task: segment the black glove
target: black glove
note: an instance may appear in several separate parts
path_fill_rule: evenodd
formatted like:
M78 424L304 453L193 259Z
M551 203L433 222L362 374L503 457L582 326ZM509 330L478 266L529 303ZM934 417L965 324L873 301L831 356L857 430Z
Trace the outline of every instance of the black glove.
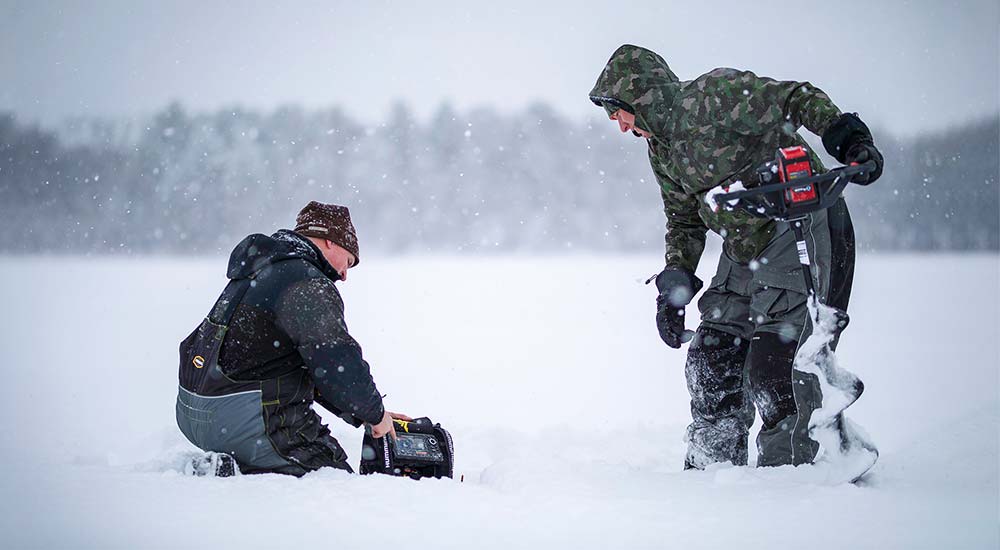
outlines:
M869 142L859 142L853 145L848 151L846 158L846 164L851 164L853 163L862 164L870 160L875 161L875 169L871 172L857 175L852 178L852 182L862 185L867 185L874 182L881 176L883 167L883 156L870 140Z
M874 161L876 166L872 172L856 176L851 180L855 183L866 185L874 182L881 176L883 168L883 156L875 146L869 129L856 113L844 113L823 133L822 140L826 151L843 164L862 163L869 161Z
M656 300L657 307L656 320L659 333L662 340L670 347L676 349L680 348L681 344L690 340L695 332L685 330L685 307L703 286L703 282L687 270L666 268L654 278L659 294Z

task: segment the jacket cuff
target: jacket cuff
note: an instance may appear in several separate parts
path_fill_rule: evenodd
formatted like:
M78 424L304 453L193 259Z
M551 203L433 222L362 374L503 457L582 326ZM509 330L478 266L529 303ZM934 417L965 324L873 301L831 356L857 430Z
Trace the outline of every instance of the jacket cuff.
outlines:
M845 163L847 154L853 145L860 141L872 142L871 132L865 124L856 113L844 113L828 127L821 137L824 147L828 153L841 163Z
M380 404L377 410L377 417L373 420L370 418L364 418L365 422L369 424L374 425L378 424L382 419L384 417L385 411L384 405Z
M690 271L686 269L667 267L656 276L656 285L658 290L661 294L670 291L678 286L686 286L692 290L692 296L698 292L703 286L703 282Z

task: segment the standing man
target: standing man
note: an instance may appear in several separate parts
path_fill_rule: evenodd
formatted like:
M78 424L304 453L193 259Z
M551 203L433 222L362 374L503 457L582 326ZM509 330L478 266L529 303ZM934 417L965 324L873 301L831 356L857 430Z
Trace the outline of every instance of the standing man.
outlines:
M210 465L221 475L232 474L236 465L244 473L274 472L299 476L324 466L351 471L346 454L312 407L314 401L355 426L370 424L374 437L395 436L392 419L412 420L408 416L387 412L358 343L349 335L344 318L344 305L334 282L347 279L347 271L358 263L358 241L347 207L310 201L297 216L295 230L281 230L270 236L256 234L246 237L231 253L227 275L230 281L208 316L180 346L180 384L176 407L177 424L186 437L202 450L214 453Z
M817 379L792 369L795 352L809 334L807 297L792 232L785 223L714 208L705 197L710 188L737 182L752 184L757 166L773 158L779 148L801 146L807 149L818 172L826 170L796 131L803 126L822 138L826 150L841 163L876 161L877 169L858 184L871 184L882 174L882 158L866 125L853 113L842 114L825 93L806 82L778 81L735 69L716 69L691 81L681 82L658 54L640 47L624 44L613 53L589 96L625 132L647 139L649 159L661 191L666 217L666 268L655 277L658 290L656 320L661 339L674 349L691 340L685 369L693 419L686 432L688 447L684 468L701 469L715 462L747 465L747 440L756 405L764 423L758 438L758 466L811 463L819 446L808 438L808 415L822 403ZM854 233L846 204L842 198L830 209L811 215L806 230L820 302L847 311L854 265ZM715 277L698 303L702 318L696 334L684 329L684 308L704 284L694 274L705 245L705 232L711 228L725 240Z

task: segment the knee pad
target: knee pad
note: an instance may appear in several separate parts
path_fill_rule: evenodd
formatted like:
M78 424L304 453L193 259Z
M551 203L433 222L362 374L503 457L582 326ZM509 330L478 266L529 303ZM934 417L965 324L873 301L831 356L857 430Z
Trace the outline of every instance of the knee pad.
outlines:
M701 419L712 421L730 416L745 416L744 381L744 368L750 343L745 339L715 329L704 327L699 328L689 347L685 368L685 372L692 401L692 413L696 420ZM752 412L749 424L752 420Z
M737 372L741 373L745 364L750 343L747 339L732 335L715 329L702 326L697 331L689 346L687 359L687 363L701 369L706 369L714 374L726 376Z
M754 402L762 417L764 430L772 430L781 419L788 417L796 412L796 405L793 390L793 365L798 343L794 340L789 340L780 335L766 332L758 332L753 335L749 351L748 375Z

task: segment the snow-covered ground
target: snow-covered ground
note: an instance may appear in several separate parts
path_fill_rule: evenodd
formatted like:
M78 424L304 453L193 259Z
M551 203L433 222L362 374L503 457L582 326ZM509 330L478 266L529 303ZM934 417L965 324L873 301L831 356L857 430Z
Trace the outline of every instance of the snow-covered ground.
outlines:
M224 259L138 259L0 258L3 435L0 442L0 547L213 548L303 546L330 548L460 548L997 548L1000 543L998 419L1000 264L996 255L862 255L859 260L849 327L840 346L839 361L866 381L866 395L848 412L880 445L881 461L861 485L827 486L813 467L768 469L721 467L704 472L682 472L683 432L688 416L682 353L661 345L653 323L653 289L640 282L660 267L657 254L623 257L367 258L342 286L350 328L362 344L391 410L430 417L451 429L456 441L456 480L411 480L323 471L299 479L269 475L222 479L183 477L176 466L191 448L174 426L177 343L200 321L223 285ZM334 419L331 425L356 464L361 433ZM708 280L713 266L703 264L702 278Z

